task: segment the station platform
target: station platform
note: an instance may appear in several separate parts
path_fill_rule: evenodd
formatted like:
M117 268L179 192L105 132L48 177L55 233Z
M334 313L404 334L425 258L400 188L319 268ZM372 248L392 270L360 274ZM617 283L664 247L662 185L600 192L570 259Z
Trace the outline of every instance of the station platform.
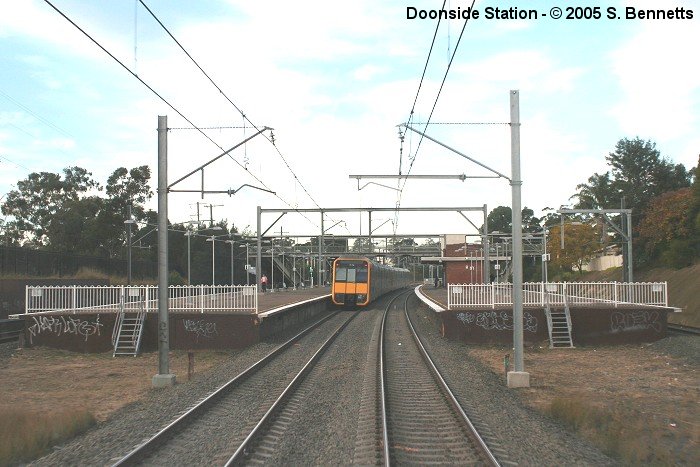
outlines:
M190 311L172 311L168 312L169 344L171 349L185 350L208 349L220 350L246 347L286 329L301 325L333 307L330 297L330 287L316 287L270 291L258 294L258 313L224 312L215 309L202 312ZM119 313L113 308L100 310L94 308L75 311L67 310L21 314L16 317L24 322L24 345L28 347L41 346L85 353L109 352L113 349ZM155 351L158 347L158 311L153 307L146 313L140 347L142 351Z
M600 303L591 303L583 305L579 304L565 308L561 306L550 306L548 311L542 305L524 305L523 310L523 338L527 344L537 344L551 340L552 321L554 315L569 320L571 338L574 346L599 345L612 345L651 342L664 338L667 334L667 318L669 313L678 312L679 308L629 303L622 304ZM462 306L449 309L447 288L424 284L416 287L415 292L425 307L435 312L436 321L440 334L444 337L470 344L483 343L511 344L513 340L513 305L479 306Z
M324 298L330 298L330 287L317 287L315 288L304 288L269 291L262 293L258 293L258 314L259 318L264 319L272 316L290 307L295 307L305 303Z

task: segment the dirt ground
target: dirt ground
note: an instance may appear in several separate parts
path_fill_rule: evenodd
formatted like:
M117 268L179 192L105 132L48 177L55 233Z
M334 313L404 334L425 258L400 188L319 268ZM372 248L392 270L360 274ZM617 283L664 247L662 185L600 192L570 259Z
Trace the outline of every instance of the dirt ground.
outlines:
M141 398L152 389L151 380L158 370L158 356L156 352L144 354L137 357L125 357L113 358L111 353L97 354L80 354L57 350L36 348L18 350L11 358L0 360L0 393L4 395L0 400L0 408L22 406L34 411L46 411L57 406L64 408L80 408L90 410L98 421L103 421L120 408ZM203 372L229 357L224 352L199 351L195 353L193 384L198 373ZM188 364L188 353L176 351L170 353L170 367L180 383L187 384Z
M541 347L527 348L525 355L525 368L531 375L531 388L519 390L527 403L538 410L546 411L554 398L576 397L597 406L610 409L623 408L634 417L640 418L649 428L651 438L639 440L644 443L662 443L674 463L696 465L700 458L700 391L697 358L674 358L664 351L663 345L650 344L595 348L549 349L544 343ZM83 408L92 411L98 420L104 420L119 408L143 397L151 389L151 379L157 369L157 352L136 357L111 358L111 354L80 354L48 349L23 349L0 359L0 408L18 406L41 411L57 406ZM195 353L195 378L191 383L187 381L188 356L186 352L171 352L171 367L180 384L195 384L196 376L228 358L229 354L222 352L200 351ZM493 347L470 348L470 353L478 358L499 375L504 375L504 354L509 353L512 363L512 353L509 349Z
M531 388L520 390L526 403L540 411L547 412L552 400L556 398L578 399L599 408L624 414L642 430L637 432L638 449L651 449L669 455L661 464L698 465L700 458L700 394L699 362L697 358L673 357L664 351L663 344L647 344L610 347L563 349L550 349L544 342L541 346L527 349L525 353L525 370L530 373ZM504 356L508 353L512 364L512 350L482 347L470 350L470 354L476 357L505 379Z

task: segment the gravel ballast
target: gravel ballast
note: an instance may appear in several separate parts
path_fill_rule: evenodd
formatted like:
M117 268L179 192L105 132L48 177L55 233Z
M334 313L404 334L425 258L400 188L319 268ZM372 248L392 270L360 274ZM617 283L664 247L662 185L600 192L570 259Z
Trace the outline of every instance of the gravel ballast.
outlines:
M376 359L368 357L376 351L376 336L385 297L370 309L362 311L338 337L308 376L284 414L284 422L276 431L281 434L273 442L276 452L263 459L266 464L324 465L331 464L371 463L371 458L357 453L363 430L359 423L361 407L368 405L365 385ZM503 461L527 465L616 465L615 461L547 416L527 407L517 390L507 388L503 376L495 374L469 354L469 346L440 337L434 314L413 297L409 299L410 316L427 349L467 412L488 427L504 456ZM36 461L32 465L107 465L156 432L176 417L293 335L297 330L240 351L231 352L231 360L212 371L198 375L192 383L150 392L144 400L127 406L83 435L55 449L53 453ZM698 346L694 336L675 336L650 345L671 355L686 354L688 345ZM194 463L208 463L205 458ZM5 346L0 346L1 357ZM347 317L349 312L340 312Z

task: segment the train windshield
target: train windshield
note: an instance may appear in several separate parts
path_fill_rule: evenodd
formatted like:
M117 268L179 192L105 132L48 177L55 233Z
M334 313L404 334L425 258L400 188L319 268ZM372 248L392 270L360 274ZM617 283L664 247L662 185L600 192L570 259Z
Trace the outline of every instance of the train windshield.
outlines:
M341 260L336 262L335 277L335 281L340 282L367 283L368 279L368 267L366 262L360 261Z

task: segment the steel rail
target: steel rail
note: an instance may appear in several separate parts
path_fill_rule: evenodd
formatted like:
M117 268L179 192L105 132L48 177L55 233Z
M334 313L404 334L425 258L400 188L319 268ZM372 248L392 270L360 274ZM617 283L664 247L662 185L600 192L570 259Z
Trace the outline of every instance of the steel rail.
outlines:
M287 386L270 407L224 466L228 467L242 462L250 447L255 438L261 435L262 429L271 418L274 413L279 410L289 395L296 389L303 379L311 370L337 337L343 330L360 312L358 310L348 319L342 324L336 330L322 345L313 355Z
M112 467L130 465L134 465L145 458L155 449L170 436L197 416L235 387L261 369L268 363L302 337L339 313L335 312L317 321L288 340L273 350L264 357L250 366L197 404L146 441L115 463Z
M402 294L398 294L390 301L384 311L381 324L380 331L379 348L378 346L379 358L380 390L381 410L382 435L383 455L384 465L388 467L390 462L388 427L387 412L386 408L387 404L386 383L384 375L385 368L384 357L384 335L386 319L390 308L396 299Z
M668 330L676 333L683 334L696 335L700 335L700 328L691 326L677 324L671 323L667 323Z
M459 415L461 420L467 427L479 449L491 466L500 466L500 464L463 409L437 368L423 344L415 329L409 316L407 302L410 294L407 294L404 304L404 312L412 335L420 351L422 356L452 407Z

